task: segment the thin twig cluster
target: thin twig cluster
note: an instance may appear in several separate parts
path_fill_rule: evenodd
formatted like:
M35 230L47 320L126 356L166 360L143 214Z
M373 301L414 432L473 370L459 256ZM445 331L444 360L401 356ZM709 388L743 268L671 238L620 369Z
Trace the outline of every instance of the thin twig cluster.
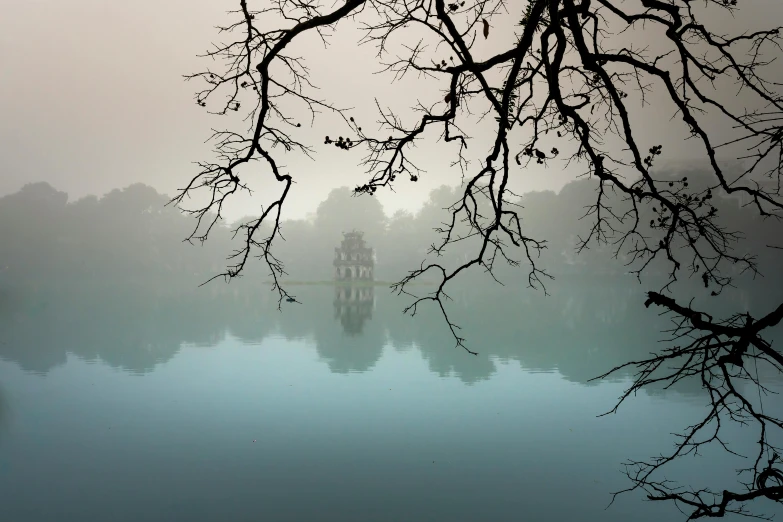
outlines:
M676 323L673 341L680 343L646 360L626 364L639 368L638 378L621 401L648 384L698 377L710 394L712 407L704 420L688 429L670 457L633 464L628 476L654 500L671 500L690 508L690 518L743 512L743 503L761 496L781 501L777 451L767 440L769 430L782 428L781 422L756 410L735 384L740 379L754 379L746 364L762 359L783 372L781 353L762 338L767 329L781 322L781 307L758 319L740 314L720 322L665 295L683 273L698 276L714 296L733 283L733 273L758 270L754 256L734 252L742 232L720 225L712 197L717 193L745 196L761 217L779 219L783 210L780 187L783 158L783 101L779 85L764 78L767 65L780 55L780 28L723 36L710 29L709 13L734 13L737 0L704 0L699 8L691 0L530 0L525 7L500 0L348 0L334 5L313 0L268 0L264 9L251 11L246 0L240 0L235 23L219 29L228 40L206 53L216 68L188 77L204 86L196 95L196 104L219 115L246 110L246 132L215 132L217 161L200 164L201 170L173 200L181 206L194 193L207 194L207 204L190 211L199 221L190 239L205 241L231 196L252 186L238 171L257 162L253 176L270 175L282 186L281 195L265 206L261 216L235 229L244 241L222 276L229 280L239 276L252 254L266 261L281 301L289 296L280 283L285 267L271 252L280 232L280 215L295 176L281 169L275 147L312 156L316 150L301 140L301 115L332 114L345 127L323 141L350 154L359 149L368 180L355 188L356 194L371 195L398 182L417 181L424 173L410 154L414 145L435 134L454 149L448 165L461 168L464 192L448 209L450 216L431 252L439 256L451 245L469 237L481 239L474 256L451 270L436 261L424 261L392 288L414 299L406 311L412 314L427 300L438 306L458 345L473 354L448 316L446 287L463 272L477 265L492 275L496 259L528 267L528 285L541 289L550 277L538 261L547 241L525 234L523 212L511 202L510 177L529 167L579 166L596 183L596 199L583 216L593 224L588 235L579 238L579 251L594 245L612 245L615 257L626 260L639 279L654 260L669 265L669 284L649 295L649 302L671 313ZM379 69L393 80L416 74L423 86L442 85L418 93L413 117L387 109L377 100L378 130L362 130L347 110L315 96L304 59L289 52L292 42L306 34L318 34L324 43L339 21L363 30L362 43L376 46ZM756 423L760 430L759 451L745 492L680 491L654 475L664 464L709 442L721 443L719 428L725 420ZM710 171L713 183L705 189L692 190L686 177L676 181L658 179L653 168L664 150L661 145L641 143L640 129L632 123L653 92L664 98L659 109L672 113L672 125L688 136ZM487 56L479 42L494 38L493 22L512 15L521 20L507 48ZM468 157L469 128L490 122L494 138L490 149ZM716 153L743 147L744 170L734 177L720 165ZM421 298L408 291L411 282L433 272L440 280L434 292ZM655 53L628 43L624 35L636 32L655 35L663 49ZM705 125L703 115L718 116L734 134L727 143L716 142L713 124ZM740 108L732 107L737 90L749 101ZM674 371L658 375L668 363L676 363Z

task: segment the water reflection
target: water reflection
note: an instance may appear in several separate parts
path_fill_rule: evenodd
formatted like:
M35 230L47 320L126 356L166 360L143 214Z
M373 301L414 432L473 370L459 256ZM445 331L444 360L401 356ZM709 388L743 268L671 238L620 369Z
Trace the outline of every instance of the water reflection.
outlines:
M410 297L396 297L387 288L364 285L302 286L296 289L298 304L284 304L278 312L276 295L268 287L217 284L201 288L163 289L159 286L95 284L87 287L48 289L5 289L0 300L0 357L17 363L27 371L44 373L65 362L68 352L86 361L100 360L113 367L136 373L146 373L174 357L182 345L213 346L231 334L245 343L259 344L273 334L314 343L321 360L335 373L364 372L376 365L387 345L398 351L419 350L432 372L440 376L454 375L467 384L489 379L503 362L513 362L532 372L557 371L569 381L584 383L607 369L658 350L662 331L669 321L644 308L644 287L632 284L566 284L551 290L550 296L515 287L463 288L450 292L449 313L478 354L475 358L456 348L437 307L422 306L414 318L400 313L410 301ZM676 391L691 395L702 389L698 382L682 381ZM750 300L761 308L781 297L767 294Z
M2 441L4 435L7 431L9 427L10 423L10 407L8 399L7 393L2 385L0 383L0 441ZM0 467L4 464L0 462Z
M621 461L666 450L670 435L703 413L703 403L690 404L701 386L684 381L666 401L640 396L618 416L595 418L611 406L626 384L584 387L586 380L630 359L642 357L657 347L658 330L666 321L645 309L639 287L597 285L551 289L551 298L514 288L461 289L451 292L450 312L480 356L474 357L458 349L434 307L421 308L415 318L400 314L410 300L397 298L383 288L356 285L295 288L297 304L279 303L268 287L214 285L200 290L117 285L8 292L0 316L0 355L29 371L48 372L46 379L30 378L11 364L0 362L0 371L14 408L13 426L4 430L9 411L0 386L0 488L11 501L0 503L0 520L105 520L107 511L116 522L143 520L248 520L248 514L272 520L511 520L590 520L655 522L672 519L673 506L642 504L640 496L626 496L606 512L610 492L629 485L617 469ZM735 463L707 454L695 467L689 459L673 472L700 485L706 477L734 481ZM529 372L555 371L564 376L523 374L519 367Z
M372 318L372 313L375 303L374 293L375 287L367 285L361 286L347 284L337 284L335 287L334 316L341 324L345 333L351 336L362 334L364 322Z

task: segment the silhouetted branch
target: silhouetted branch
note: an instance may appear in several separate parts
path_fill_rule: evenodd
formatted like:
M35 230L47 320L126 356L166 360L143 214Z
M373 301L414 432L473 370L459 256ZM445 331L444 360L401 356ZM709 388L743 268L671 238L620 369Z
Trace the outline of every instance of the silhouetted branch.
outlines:
M547 242L525 233L523 215L511 204L510 177L532 163L548 168L556 159L575 166L596 183L596 200L583 215L593 223L588 235L579 238L578 251L609 244L639 278L657 259L669 266L668 283L648 296L647 305L655 304L675 316L674 340L686 342L643 361L629 363L640 370L632 391L653 383L698 376L710 394L712 407L704 421L691 427L671 457L639 464L640 474L631 475L636 487L644 486L657 499L675 500L694 509L692 516L720 516L759 494L776 496L771 462L763 469L761 455L772 448L765 439L767 427L780 428L780 422L756 411L733 383L744 378L763 386L745 370L744 361L765 360L781 371L780 353L762 338L762 332L780 321L781 307L757 320L743 313L719 322L664 295L685 269L716 296L742 272L758 273L755 256L734 250L743 233L719 222L713 195L741 195L763 218L779 220L783 209L780 187L783 146L783 100L778 85L762 74L780 50L780 28L723 36L711 29L707 15L714 11L734 13L737 0L705 0L698 10L690 0L581 0L531 0L525 9L496 0L352 0L329 10L310 0L272 1L265 10L253 11L241 0L236 23L220 30L243 35L229 44L218 45L206 55L222 65L222 72L207 71L189 77L206 83L195 99L204 108L220 91L227 101L216 101L216 114L236 113L249 94L249 131L216 133L218 163L201 164L202 169L173 201L181 206L192 193L206 193L206 204L191 212L199 219L191 239L205 240L231 195L250 188L250 182L240 182L238 170L256 159L283 185L282 194L267 206L260 217L237 228L245 241L222 276L229 280L240 275L253 251L268 265L281 301L289 295L278 283L284 266L270 251L280 232L280 215L294 176L281 171L271 149L277 145L309 155L315 151L295 138L301 123L288 112L303 107L313 119L322 110L337 115L346 129L337 140L327 136L323 142L345 151L365 150L361 163L369 179L354 191L368 196L402 178L415 183L424 174L409 152L432 128L455 149L449 164L461 167L464 192L448 209L450 216L430 252L438 257L457 242L472 238L479 241L473 256L451 269L436 261L424 262L391 288L414 298L405 311L414 315L422 301L436 302L458 346L468 349L448 315L446 286L473 266L483 267L492 277L496 259L517 266L516 250L527 264L529 286L543 289L549 275L538 259ZM313 97L304 59L287 54L288 45L305 33L316 32L326 44L325 30L337 23L355 23L363 32L361 43L375 44L381 71L397 79L413 73L443 91L422 89L412 110L415 117L395 113L376 99L380 130L364 130L348 111ZM763 434L749 493L724 493L716 505L704 500L706 489L689 494L674 493L665 482L654 482L650 475L677 456L719 439L720 419L758 423ZM672 130L688 136L709 167L711 184L696 190L687 179L661 179L652 168L663 152L661 145L641 143L636 123L651 91L662 97L659 110L672 113ZM521 20L511 46L489 57L480 51L476 42L493 37L492 21L510 14ZM467 157L470 128L491 114L493 141L490 151ZM717 162L717 149L743 146L744 168L735 178ZM406 286L428 273L438 274L437 290L425 297L414 296ZM624 33L654 34L661 49L655 53L622 42ZM715 123L703 116L717 118L734 133L729 141L716 143ZM725 94L728 81L746 94L740 107L734 107L734 93ZM664 363L678 362L674 371L660 376ZM258 238L263 223L272 226L268 237ZM693 438L717 424L712 434L703 440Z
M686 428L685 432L678 434L674 452L646 461L633 461L626 464L626 473L634 485L613 495L641 488L646 491L650 500L672 500L693 509L688 519L723 516L727 513L748 514L744 509L744 502L761 496L778 501L783 500L783 473L779 466L781 449L770 443L770 430L783 431L783 420L764 414L760 393L758 406L751 403L738 384L744 380L765 394L773 393L758 380L757 362L767 363L783 374L783 355L762 337L763 331L778 324L783 316L783 304L757 321L749 314L737 314L723 321L717 321L709 315L677 303L675 299L650 291L644 306L657 305L673 316L670 342L679 343L645 360L625 363L594 379L603 379L623 368L636 367L635 380L609 413L614 413L629 396L652 384L664 384L666 389L680 380L691 377L698 378L709 395L710 407L702 420ZM750 478L743 483L747 491L743 493L729 491L715 492L708 489L686 491L674 486L671 481L655 479L654 474L667 464L680 457L697 453L701 447L713 443L719 444L727 452L737 455L720 435L726 421L748 425L755 424L759 432L758 447L753 466L740 470L740 475Z

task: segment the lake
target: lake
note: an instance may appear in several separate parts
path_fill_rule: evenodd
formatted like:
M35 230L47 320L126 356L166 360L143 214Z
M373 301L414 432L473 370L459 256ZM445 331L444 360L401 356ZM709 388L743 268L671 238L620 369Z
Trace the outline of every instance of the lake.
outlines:
M586 381L628 360L641 358L657 347L667 320L644 308L642 286L570 288L547 297L527 290L455 291L450 309L475 357L457 347L432 305L410 318L400 312L411 299L391 295L385 287L290 286L300 303L284 303L280 313L269 289L240 283L173 292L155 286L96 285L77 288L4 290L0 306L0 520L17 521L363 521L671 521L687 519L671 504L646 502L641 491L623 495L607 510L611 492L629 486L621 463L669 451L675 439L669 434L701 419L705 402L698 383L685 382L671 390L652 390L632 398L614 415L596 417L610 409L628 384L629 372L603 382ZM718 487L735 486L734 461L719 451L672 465L668 478ZM761 500L749 506L757 513L783 513L771 501ZM741 445L753 440L754 434L730 425L729 434Z

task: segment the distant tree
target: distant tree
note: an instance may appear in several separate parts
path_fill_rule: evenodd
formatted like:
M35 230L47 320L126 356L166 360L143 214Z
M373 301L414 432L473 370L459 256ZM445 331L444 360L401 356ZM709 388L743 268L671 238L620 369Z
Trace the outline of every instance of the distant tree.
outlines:
M51 254L56 251L62 235L66 228L63 220L69 195L55 189L46 183L32 183L24 186L19 192L0 198L0 260L0 268L4 268L17 278L34 278L58 269L62 260Z
M199 274L201 278L220 269L231 246L228 228L222 224L214 231L209 247L197 250L181 240L191 228L193 222L177 209L166 205L170 198L145 185L137 184L110 192L102 197L90 196L68 203L68 195L45 183L27 184L17 193L0 198L0 276L3 282L48 285L75 280L81 281L123 278L158 279L164 275L171 282L172 275L190 277Z
M498 259L527 266L529 286L541 289L551 277L537 256L548 244L523 227L524 210L514 206L508 183L512 176L531 164L551 168L557 158L582 171L595 189L590 203L580 213L587 232L573 235L575 249L608 248L627 259L628 268L640 277L652 266L665 266L667 282L648 294L646 304L670 314L676 325L672 346L648 359L627 363L640 371L624 399L640 388L695 376L709 393L711 407L704 418L687 429L671 455L628 466L633 489L643 488L651 500L673 501L695 519L745 512L745 503L761 497L783 502L783 475L770 433L780 434L783 422L766 414L740 384L744 379L761 386L752 368L759 362L783 372L783 353L764 338L783 318L783 303L757 318L743 312L719 320L668 294L676 280L690 276L702 282L707 295L717 296L735 281L735 274L759 270L753 253L735 250L741 231L720 219L715 200L720 194L740 199L770 221L781 217L780 179L783 138L783 98L767 67L781 57L780 29L737 30L735 35L720 35L715 20L738 12L738 0L531 0L524 8L497 0L435 1L407 0L348 0L337 5L315 1L270 2L256 10L240 0L235 22L221 30L239 35L206 53L219 68L190 76L204 82L195 102L221 115L247 110L249 131L216 133L218 161L206 163L174 201L181 203L195 192L206 192L206 205L190 210L199 220L195 236L204 240L232 194L252 188L250 165L281 183L280 196L265 206L259 217L238 227L245 243L222 276L238 277L253 253L268 263L280 301L289 294L279 281L284 266L272 253L280 232L280 216L295 176L281 168L279 150L315 153L300 128L304 115L335 114L343 127L323 142L347 152L362 150L367 179L354 193L371 195L398 182L416 182L422 174L410 152L436 130L453 152L443 164L461 167L465 183L452 205L435 252L477 237L472 256L452 267L434 259L416 267L393 288L407 294L408 284L427 273L440 280L433 294L412 299L411 314L426 300L436 304L458 344L469 351L445 308L446 285L475 265L491 270ZM315 95L298 42L311 35L322 38L353 24L365 33L361 42L377 45L380 69L394 79L414 74L420 81L414 113L396 114L378 104L382 129L364 128L353 113ZM758 450L745 473L745 491L680 489L658 476L667 463L708 443L720 443L721 428L728 420L753 424L758 431ZM699 188L686 176L662 178L653 167L664 152L656 142L646 143L643 105L653 93L657 109L673 116L668 132L688 138L709 174L709 183ZM719 163L716 151L730 149L739 145L746 166L735 175ZM494 141L489 151L468 152L470 134L490 132ZM511 15L521 22L506 34L496 30ZM498 53L487 53L483 41L507 42ZM256 235L262 222L272 225L269 236ZM656 40L649 48L636 44L643 37Z
M331 279L333 271L334 248L340 245L343 238L342 233L351 231L355 229L364 233L364 237L369 247L377 248L385 233L386 219L382 206L376 198L355 198L353 191L347 187L341 187L331 191L319 205L316 211L314 225L315 235L310 243L312 259L318 259L318 266L314 268L314 272L320 274L322 279ZM294 248L299 249L302 244L297 244Z
M369 238L381 236L385 229L386 218L381 204L375 198L355 198L352 190L347 187L341 187L331 191L324 201L320 203L316 211L315 220L315 225L321 234L328 234L327 240L335 243L342 239L341 233L349 231L359 224L361 229Z
M426 242L422 235L423 230L413 213L403 210L398 210L389 219L383 243L378 245L378 265L375 270L381 280L389 277L402 278L406 270L413 268L411 264L423 257Z

